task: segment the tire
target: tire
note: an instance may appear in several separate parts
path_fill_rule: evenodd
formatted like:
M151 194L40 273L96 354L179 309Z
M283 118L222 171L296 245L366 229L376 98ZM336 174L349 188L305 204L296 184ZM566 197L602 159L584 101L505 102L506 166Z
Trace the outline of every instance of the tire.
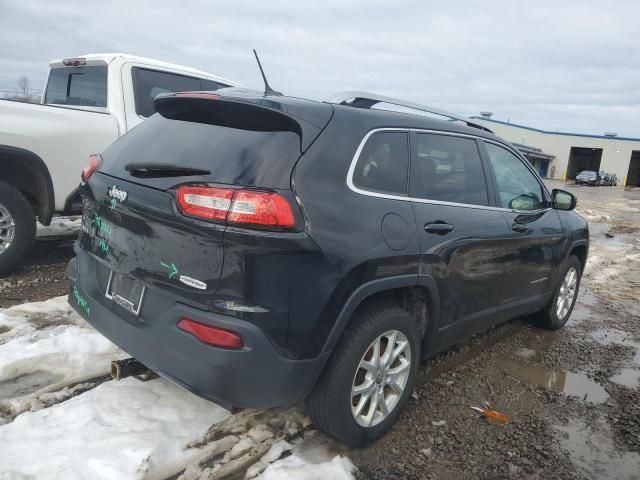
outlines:
M421 337L415 319L404 310L392 304L372 305L355 313L351 326L344 334L314 389L305 402L307 411L314 424L331 436L353 447L363 446L382 436L393 426L404 409L414 387L419 366ZM381 369L382 373L367 371L360 365L366 360L374 363L372 343L377 342L383 363L389 338L384 335L396 330L395 352L399 351L402 345L408 345L409 353L405 349L391 365L390 372ZM352 387L367 384L371 385L369 396L372 400L382 388L389 410L385 417L381 407L372 409L371 400L365 400L365 394L353 396ZM400 391L386 383L387 373L400 384L405 383ZM357 420L352 410L361 402L363 409ZM370 425L366 426L365 412L371 418ZM400 374L389 373L402 370L406 369Z
M548 304L539 312L534 316L537 324L541 327L550 330L557 330L561 328L565 325L571 314L575 304L578 295L582 272L580 260L572 254L565 263L562 275ZM565 305L569 307L565 310L559 308L559 297L567 290L563 288L565 280L572 269L575 271L575 284L572 298L568 304L565 299Z
M31 247L35 237L36 226L33 209L22 193L7 183L0 181L0 275L4 274L12 268Z

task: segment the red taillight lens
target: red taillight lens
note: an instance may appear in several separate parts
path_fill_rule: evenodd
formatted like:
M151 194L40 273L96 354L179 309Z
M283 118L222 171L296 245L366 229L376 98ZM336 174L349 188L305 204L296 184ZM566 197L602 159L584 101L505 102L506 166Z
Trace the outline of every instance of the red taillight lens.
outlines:
M225 220L230 207L234 191L230 189L203 187L182 186L177 189L177 195L178 203L182 211L186 214L202 218L214 220Z
M283 228L289 228L295 226L295 219L290 205L287 199L278 193L272 192L262 192L245 190L241 190L235 194L232 205L227 218L228 223L271 226Z
M96 154L89 155L89 162L87 166L83 170L81 174L81 178L83 182L87 182L96 170L101 166L102 160L101 156Z
M221 328L197 322L188 318L181 318L177 325L182 330L192 334L202 342L219 347L234 349L242 348L244 344L241 336L235 332Z
M237 190L225 188L202 187L196 186L182 186L177 189L178 204L182 212L188 215L211 220L225 221L229 224L233 224L287 229L295 226L296 220L289 201L282 195L274 192L251 190Z

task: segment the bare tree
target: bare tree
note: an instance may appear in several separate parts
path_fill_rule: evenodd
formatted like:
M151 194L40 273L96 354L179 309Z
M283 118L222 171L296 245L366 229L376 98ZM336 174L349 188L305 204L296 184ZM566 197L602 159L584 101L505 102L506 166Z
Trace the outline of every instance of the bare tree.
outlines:
M18 89L18 95L25 101L30 101L30 83L28 77L24 76L20 76L17 81Z

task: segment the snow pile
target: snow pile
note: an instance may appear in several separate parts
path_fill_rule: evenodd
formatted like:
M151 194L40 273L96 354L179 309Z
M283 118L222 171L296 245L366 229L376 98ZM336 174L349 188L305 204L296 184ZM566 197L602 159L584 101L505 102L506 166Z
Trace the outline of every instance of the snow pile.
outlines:
M353 480L353 465L348 458L337 455L331 460L320 463L311 463L294 454L270 465L258 479L263 480Z
M162 379L143 382L130 378L119 382L109 381L86 393L49 408L20 415L11 423L0 427L0 464L6 478L29 476L40 479L78 479L165 478L180 471L184 464L201 453L196 449L185 449L185 445L191 440L204 434L211 424L223 420L229 412Z
M66 302L66 297L58 297L47 301L21 305L0 311L0 326L6 331L0 335L0 407L6 414L15 415L38 405L37 398L43 393L56 391L75 383L82 382L109 373L111 360L125 356L117 347L83 321Z
M81 227L81 216L72 216L66 217L57 216L53 217L50 225L48 226L41 225L39 222L37 225L37 237L40 238L45 237L68 236L73 235L78 233Z

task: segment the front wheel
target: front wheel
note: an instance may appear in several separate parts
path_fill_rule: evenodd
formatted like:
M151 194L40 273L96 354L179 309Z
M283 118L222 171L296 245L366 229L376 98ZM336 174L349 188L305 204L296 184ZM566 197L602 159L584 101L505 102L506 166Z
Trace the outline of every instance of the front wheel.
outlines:
M362 446L380 437L392 427L405 407L414 386L420 358L420 336L415 319L404 310L395 306L372 306L358 313L353 320L352 325L343 337L311 395L306 399L306 408L313 422L328 434L351 446Z
M0 275L11 269L31 246L35 237L35 216L29 203L19 190L4 182L0 181Z
M552 296L545 308L536 314L537 323L542 327L551 330L557 330L563 327L570 316L575 304L577 297L581 280L582 270L580 261L576 256L571 255L565 264L563 275Z

